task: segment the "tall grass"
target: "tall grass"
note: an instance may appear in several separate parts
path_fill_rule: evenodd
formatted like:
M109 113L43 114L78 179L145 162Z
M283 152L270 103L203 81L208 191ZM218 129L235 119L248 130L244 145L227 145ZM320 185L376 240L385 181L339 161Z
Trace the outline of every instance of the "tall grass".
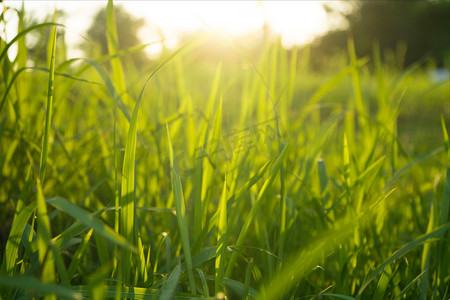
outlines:
M219 298L240 299L407 299L447 299L449 294L449 200L450 188L448 122L449 81L432 84L420 62L401 72L382 62L379 46L375 44L373 57L358 57L350 38L344 65L320 73L309 68L309 48L285 50L279 41L265 41L257 55L239 44L238 40L220 38L214 33L196 35L172 52L166 51L160 61L150 61L148 66L135 68L123 63L126 56L145 48L149 43L121 50L117 36L113 2L107 2L107 35L109 53L105 56L66 60L63 55L65 45L56 37L63 26L50 22L26 27L25 11L19 11L18 35L9 42L0 39L0 148L1 250L0 297L6 299L38 298L59 299L153 299ZM35 30L51 27L46 49L49 59L45 63L29 55L25 42ZM216 57L207 44L220 44L228 55ZM10 48L17 43L17 56L11 58Z

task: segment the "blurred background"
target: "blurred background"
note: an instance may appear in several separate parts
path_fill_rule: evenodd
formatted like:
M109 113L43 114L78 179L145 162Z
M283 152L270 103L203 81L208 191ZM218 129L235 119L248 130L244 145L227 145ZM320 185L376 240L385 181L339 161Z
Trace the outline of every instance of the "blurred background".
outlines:
M213 1L115 1L119 42L120 48L125 49L139 44L163 41L146 47L144 51L133 55L133 60L138 63L153 59L158 59L165 49L174 49L198 31L213 31L215 36L222 40L224 36L235 40L256 55L265 41L280 38L283 46L288 49L309 46L311 68L318 70L330 67L330 63L340 59L341 53L346 53L348 36L353 36L358 57L372 54L375 42L381 50L382 60L401 69L421 60L426 60L428 67L438 70L431 75L439 79L448 77L450 50L450 2L446 0L418 1L233 1L229 2ZM53 13L57 9L56 21L65 25L61 30L59 38L65 40L67 58L105 54L107 50L105 32L106 28L105 15L106 1L11 1L5 0L3 6L20 10L23 5L27 14L25 27L33 24L52 19ZM34 37L27 40L30 53L46 57L46 53L38 53L47 40L49 31L33 32ZM5 17L12 28L3 28L2 33L9 41L17 31L16 20L18 18L16 13L5 11ZM213 59L224 58L225 53L221 52L215 40L204 45L204 52ZM13 49L9 55L15 55ZM215 46L215 52L210 48Z

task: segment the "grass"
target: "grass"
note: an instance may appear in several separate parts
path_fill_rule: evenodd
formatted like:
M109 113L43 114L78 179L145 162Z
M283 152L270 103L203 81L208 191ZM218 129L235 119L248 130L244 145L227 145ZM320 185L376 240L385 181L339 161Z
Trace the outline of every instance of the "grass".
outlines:
M0 233L0 299L46 298L51 299L158 299L215 298L242 299L447 299L449 295L449 223L450 157L448 133L449 115L449 81L432 83L422 61L402 71L382 61L379 47L375 44L373 57L358 57L351 39L343 60L332 61L328 70L320 72L309 69L309 48L285 50L279 41L265 41L257 53L240 45L240 41L218 37L214 34L198 34L173 51L165 50L160 61L149 61L149 66L129 66L127 57L151 44L122 49L118 43L113 3L107 3L107 56L68 60L63 57L64 41L57 38L64 25L49 22L26 27L25 12L19 12L18 34L8 43L0 39L0 100L0 215L2 222ZM29 55L25 42L33 32L51 28L46 50L49 58L45 63ZM220 45L228 54L216 58L209 44ZM11 46L17 46L17 57L11 57Z

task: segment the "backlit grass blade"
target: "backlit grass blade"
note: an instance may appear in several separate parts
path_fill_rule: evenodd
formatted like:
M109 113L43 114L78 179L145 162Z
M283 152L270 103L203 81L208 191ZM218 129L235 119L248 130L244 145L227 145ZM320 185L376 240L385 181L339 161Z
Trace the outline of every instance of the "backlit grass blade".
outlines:
M107 89L109 93L116 103L119 108L122 112L128 121L131 121L131 117L128 112L124 103L123 103L121 95L118 92L109 76L99 63L93 60L89 59L85 59L85 61L95 69L101 77L106 86Z
M166 125L169 144L170 165L171 169L172 179L172 187L174 198L176 211L176 215L178 224L178 228L180 232L182 242L182 246L185 257L191 290L192 293L196 294L196 286L192 268L192 262L190 245L189 238L187 219L186 214L185 205L183 192L181 184L181 180L176 160L171 141L169 129L168 125Z
M114 55L118 53L119 49L118 37L116 25L114 5L112 0L108 0L106 11L106 20L107 30L106 35L107 41L108 51L110 55ZM126 96L126 84L121 61L119 57L115 57L111 59L111 64L113 73L114 83L118 93L122 98ZM125 100L126 103L129 102Z
M134 230L135 204L135 164L137 129L139 108L141 99L141 94L136 102L127 135L125 147L125 151L123 161L120 204L121 208L120 214L119 231L129 243L136 245L137 241L134 236L137 234ZM122 259L123 267L123 279L128 283L131 267L131 253L124 250Z
M56 44L57 30L54 30L54 34L52 38L52 48L49 71L48 88L47 99L46 114L46 118L44 136L41 154L40 165L40 179L42 183L44 182L45 172L47 163L47 159L49 146L50 132L50 128L52 120L52 112L54 89L55 56L56 48Z
M427 243L423 246L421 266L421 271L424 273L422 277L421 284L421 293L419 299L426 299L427 295L428 284L430 263L431 257L431 243ZM432 201L429 214L429 219L426 233L432 232L435 227L435 205Z
M438 223L440 225L447 224L449 216L450 196L450 150L449 139L445 123L443 116L441 118L442 128L444 140L444 145L447 153L446 162L446 176L444 180L444 184L441 203L439 210L440 210L439 218ZM434 289L434 297L440 281L444 282L443 278L445 278L448 273L449 265L449 258L447 254L449 247L449 240L445 239L445 235L444 233L440 235L441 239L438 243L436 251L436 261L439 262L437 267L435 271L435 276L440 280L435 280Z
M220 148L221 140L222 112L222 97L221 95L217 110L215 114L214 121L212 124L212 129L208 132L210 133L208 142L205 150L207 158L205 163L203 164L202 185L202 191L201 196L202 206L203 210L201 219L202 221L202 225L206 224L206 219L210 200L211 187L214 181L214 173L218 171L217 160L217 154Z
M150 80L159 70L184 49L187 47L192 40L190 40L170 55L156 67L147 79L137 99L134 109L127 135L123 164L122 173L121 207L119 232L132 244L137 243L138 233L134 231L135 202L134 198L135 190L135 156L136 148L137 126L138 116L140 104L146 85ZM123 264L124 281L128 281L129 275L131 268L131 254L124 250L122 262Z
M255 175L251 177L248 181L246 181L242 187L238 189L236 193L231 196L227 201L229 205L231 205L241 200L252 187L253 186L262 178L269 169L272 164L275 160L270 160L261 167L258 170ZM208 229L209 232L216 223L220 213L219 211L215 211L217 212L211 217L210 222ZM237 210L234 211L237 213Z
M257 198L248 215L243 225L236 242L236 247L242 246L247 234L250 227L257 213L261 207L268 192L270 187L275 179L276 175L277 175L282 163L285 156L290 143L287 143L284 147L280 154L278 155L277 159L271 169L269 174L269 178L265 181L263 186L259 192ZM230 277L232 271L238 254L234 251L229 262L226 270L225 277Z
M52 198L47 200L47 203L62 211L66 213L87 226L93 229L94 231L108 240L122 247L131 251L136 252L136 248L127 240L122 236L118 234L110 227L106 225L98 219L81 208L65 199L61 198Z
M81 293L75 291L63 286L54 284L50 284L37 280L36 278L23 276L19 277L11 277L0 274L0 286L7 287L11 287L23 289L29 292L28 296L32 297L37 295L44 296L52 294L60 299L64 299L79 300L83 299Z
M450 165L450 145L448 133L447 131L445 122L444 117L445 116L441 115L441 123L443 134L445 148L447 152L447 167L449 163Z
M146 85L150 80L159 70L184 49L194 40L190 40L170 55L157 66L149 76L141 90L136 102L128 131L123 162L121 190L121 207L119 227L119 231L131 244L136 245L139 233L134 231L135 201L135 158L136 148L137 126L138 116L140 104ZM131 253L124 251L122 259L123 281L128 282L131 269Z
M37 239L39 254L39 261L42 269L41 274L44 283L54 283L56 280L55 265L51 242L51 232L50 221L47 212L47 207L44 198L41 185L39 179L37 182ZM49 295L48 299L57 299L54 297Z
M28 51L25 41L25 35L24 37L18 40L18 45L17 58L16 57L18 69L24 67L27 61ZM18 12L19 21L18 22L18 31L16 32L22 32L25 28L26 23L25 16L25 11L24 2L22 2L22 4L21 8Z
M22 37L31 31L41 28L49 26L64 26L64 25L56 23L50 22L44 22L46 23L42 23L31 26L18 33L10 42L6 44L4 49L3 50L0 55L0 62L3 60L6 55L9 48L17 41Z
M224 292L223 285L224 269L225 257L227 245L227 193L226 189L227 189L226 179L225 178L222 194L219 205L219 218L217 226L218 229L217 234L217 245L215 265L215 293Z

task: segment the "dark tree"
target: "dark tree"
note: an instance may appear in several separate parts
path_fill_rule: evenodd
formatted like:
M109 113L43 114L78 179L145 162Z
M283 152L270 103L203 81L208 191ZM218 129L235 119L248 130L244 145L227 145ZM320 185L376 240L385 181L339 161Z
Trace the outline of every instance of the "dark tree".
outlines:
M121 49L126 49L138 45L142 43L138 37L137 34L139 30L145 23L144 19L137 19L130 14L121 6L115 6L115 16L119 47ZM106 26L106 6L98 12L94 18L91 25L86 33L87 41L80 46L89 58L96 55L104 55L108 53L108 50L106 34L107 27ZM131 57L135 64L138 65L146 61L145 53L141 52L132 53Z
M331 32L316 41L313 48L322 55L329 55L339 49L345 51L349 34L354 37L356 49L358 56L371 55L374 43L378 42L381 49L395 49L402 44L406 45L406 50L404 58L404 65L409 65L425 57L432 57L440 67L448 67L450 52L450 1L433 1L358 1L352 2L354 7L351 13L343 15L350 27L346 30L340 30Z

